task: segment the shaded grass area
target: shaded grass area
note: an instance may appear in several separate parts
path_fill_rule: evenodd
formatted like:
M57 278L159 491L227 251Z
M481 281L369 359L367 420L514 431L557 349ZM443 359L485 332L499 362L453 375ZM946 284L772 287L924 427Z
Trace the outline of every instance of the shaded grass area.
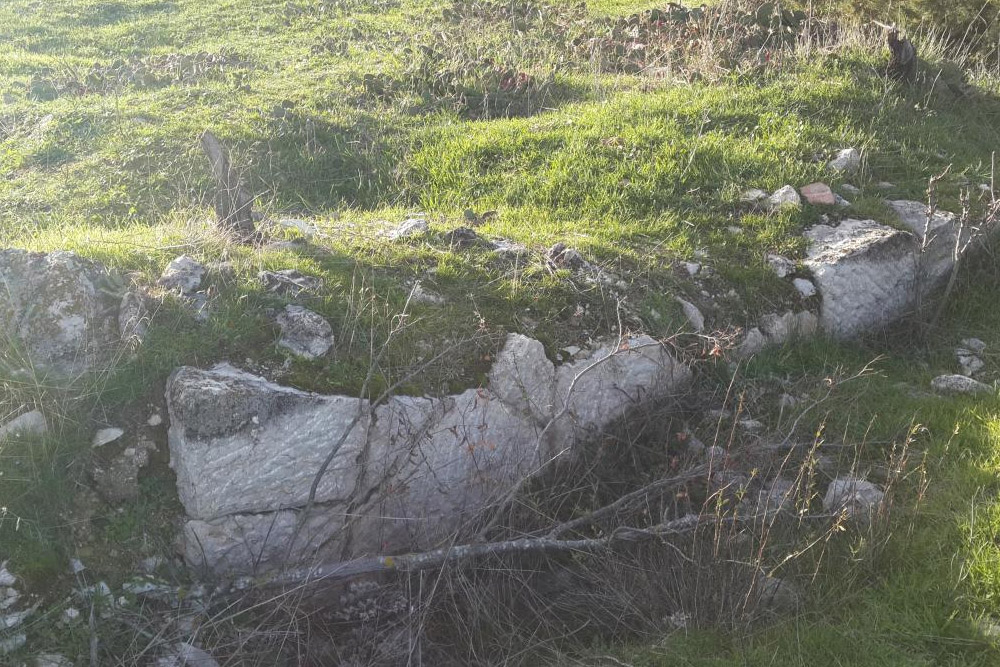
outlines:
M857 369L874 361L879 374L834 392L834 401L809 421L825 442L867 443L868 455L877 460L889 446L897 446L916 425L915 455L926 463L927 485L910 473L905 497L897 500L889 536L882 549L873 550L864 533L829 551L818 576L808 578L808 592L801 613L747 633L700 630L678 631L656 644L613 653L631 665L992 665L997 663L997 568L1000 563L997 487L1000 404L994 395L981 399L945 399L926 392L931 378L954 369L953 349L963 337L977 336L994 348L999 321L991 300L999 278L992 250L965 273L961 295L950 305L945 325L920 342L906 332L859 347L811 343L758 358L746 370L745 383L772 382L777 378L832 377L838 369ZM985 380L996 379L993 352Z

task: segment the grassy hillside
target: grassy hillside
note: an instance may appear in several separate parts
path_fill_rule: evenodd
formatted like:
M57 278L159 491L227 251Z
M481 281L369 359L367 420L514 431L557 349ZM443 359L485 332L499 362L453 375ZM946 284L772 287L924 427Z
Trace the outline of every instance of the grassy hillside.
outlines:
M696 302L714 327L744 326L765 314L809 305L764 262L768 252L802 256L801 231L822 218L865 217L896 225L883 198L923 199L929 177L953 165L939 189L943 208L956 210L959 188L991 182L991 154L1000 144L1000 82L983 71L966 73L974 88L963 98L944 85L959 70L933 42L916 40L926 60L916 83L904 88L886 80L880 34L823 23L805 40L770 14L732 8L702 23L621 19L663 3L611 0L589 4L406 0L166 0L162 1L8 0L0 7L0 246L69 250L103 261L135 285L150 286L168 262L179 254L232 263L233 274L211 278L212 318L204 325L168 294L139 355L116 365L83 400L69 399L57 388L4 383L3 414L41 403L59 423L50 440L0 443L0 552L41 591L63 591L68 558L79 555L109 582L172 540L177 504L163 461L143 481L140 501L122 508L81 507L72 489L84 488L92 422L161 404L164 378L176 365L248 360L283 373L281 381L313 391L355 392L416 280L447 301L413 306L414 321L375 380L381 388L459 340L474 339L403 390L435 394L476 385L504 332L523 331L543 340L550 353L626 328L665 338L685 326L675 295ZM959 295L939 327L850 345L808 344L767 354L743 370L738 381L748 392L793 377L814 392L836 370L855 372L877 357L877 375L837 390L832 401L797 424L808 435L824 425L844 440L871 441L877 458L918 424L929 484L924 492L915 479L887 550L860 564L847 552L823 569L811 591L809 611L751 635L686 632L615 656L632 664L996 664L1000 659L982 628L1000 620L998 601L1000 506L995 500L1000 406L995 399L947 400L921 395L931 376L954 367L952 348L971 334L989 343L987 380L998 377L997 268L989 251L963 274ZM197 137L208 128L225 141L266 219L303 218L318 230L306 245L277 249L232 245L213 229L212 182ZM310 306L330 319L337 334L337 355L326 362L289 361L275 348L276 328L264 311L284 304L257 283L258 270L295 268L324 279L327 291ZM812 206L761 214L739 203L742 190L821 181L860 187L847 210ZM33 648L79 651L87 633L60 632L55 612L29 628ZM579 250L605 277L587 281L546 263L544 251L559 241ZM449 233L472 220L480 237L522 243L526 252L512 258L454 244ZM863 150L867 163L856 177L829 177L826 160L847 145ZM415 214L427 217L432 231L416 239L390 241L385 233ZM694 260L709 268L694 281L682 266ZM275 225L267 234L290 241L299 232Z

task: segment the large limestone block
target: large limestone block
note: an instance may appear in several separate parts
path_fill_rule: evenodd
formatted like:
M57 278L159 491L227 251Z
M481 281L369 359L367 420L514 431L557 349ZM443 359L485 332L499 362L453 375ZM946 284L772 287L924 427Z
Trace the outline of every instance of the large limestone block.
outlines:
M108 272L98 264L81 258L71 252L35 253L14 249L0 250L0 347L9 364L61 378L72 378L101 367L108 362L118 341L118 307L121 296L114 293Z
M501 401L509 406L526 411L533 418L543 424L552 418L555 401L555 368L553 363L547 359L542 343L521 334L509 334L504 347L498 356L489 374L489 386Z
M167 383L167 399L170 415L169 442L172 466L176 474L180 498L191 518L210 519L230 514L268 511L301 506L307 501L312 480L331 449L349 427L359 411L367 409L365 401L341 396L322 396L284 387L222 364L209 371L186 367L176 370ZM316 501L326 502L346 499L354 489L359 472L356 459L366 440L367 419L362 419L351 431L318 488Z
M620 345L613 343L606 344L593 351L588 357L559 367L557 371L555 401L562 418L560 428L563 445L589 436L625 415L629 410L648 400L662 398L679 392L691 379L690 369L678 362L662 344L647 336L640 336L624 340Z
M826 332L838 338L848 338L882 327L905 313L912 305L916 294L917 276L917 242L911 234L885 226L870 220L847 219L836 227L818 225L805 233L810 245L805 265L812 271L822 299L820 323Z
M186 522L183 529L183 546L185 560L190 566L219 574L251 574L278 569L287 564L338 560L343 538L344 509L315 506L300 528L301 511L287 510L257 514L232 515L206 521L194 519Z
M957 232L956 217L953 213L937 210L928 223L926 204L916 201L895 200L887 202L902 222L916 237L921 247L920 267L922 284L931 288L949 274L954 263L955 236Z
M538 471L542 426L523 413L513 409L488 389L470 389L462 394L442 399L397 399L376 410L376 431L368 465L370 486L379 488L378 494L352 517L351 544L365 550L379 549L390 552L412 548L431 548L480 515L484 509L503 498L513 486Z
M678 391L691 372L651 338L640 337L594 350L589 358L556 369L546 358L541 343L512 334L498 358L487 386L444 398L394 397L366 416L351 433L320 485L316 500L300 530L296 531L316 469L363 403L346 397L314 395L279 386L224 365L208 371L186 368L176 371L168 383L171 459L177 474L180 495L190 519L183 530L187 562L219 573L269 570L287 565L434 548L461 534L466 537L522 483L543 469L555 451L570 451L640 402Z

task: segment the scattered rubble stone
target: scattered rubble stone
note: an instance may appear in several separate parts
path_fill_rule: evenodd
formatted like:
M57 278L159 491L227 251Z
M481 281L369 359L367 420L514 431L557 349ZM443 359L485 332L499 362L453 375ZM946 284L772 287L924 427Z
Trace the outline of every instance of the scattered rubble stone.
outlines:
M314 224L304 220L288 218L282 218L284 219L279 219L277 224L282 227L296 230L304 236L302 237L310 238L317 234L318 230Z
M774 192L768 199L768 205L772 208L776 209L791 206L797 206L801 205L801 199L796 189L790 185L786 185Z
M834 205L836 201L834 194L828 185L824 183L818 182L801 187L801 192L802 196L809 204L816 205Z
M693 304L677 296L676 300L681 306L684 314L689 324L695 332L700 332L704 331L705 325L704 317L698 308Z
M105 367L121 344L119 329L120 280L98 263L83 259L70 252L34 253L13 249L0 250L0 335L19 344L5 347L3 362L8 368L30 368L33 375L73 380L95 369Z
M21 596L19 592L14 587L4 586L0 588L0 611L4 611L8 609L12 606L17 603Z
M778 278L784 278L796 270L796 263L792 260L780 255L770 254L766 257L768 263L774 271Z
M92 442L92 446L96 448L115 441L122 437L124 434L124 430L117 427L108 427L97 431L93 437Z
M207 652L199 648L185 642L179 642L169 655L160 658L155 662L155 667L219 667L219 663Z
M0 442L10 437L31 436L43 436L47 431L47 422L41 412L37 410L32 411L22 414L0 427ZM0 585L3 585L1 579Z
M429 231L429 225L426 220L418 218L410 218L403 222L395 229L388 233L389 239L396 240L403 239L425 234Z
M849 195L853 196L857 196L861 194L861 189L849 183L845 183L840 186L841 190Z
M968 338L961 341L962 347L968 350L973 354L980 355L984 353L987 347L986 343L977 338Z
M896 189L896 185L890 182L882 181L877 183L875 187L880 190L885 191Z
M420 282L417 282L411 290L410 298L411 302L420 304L440 306L446 304L447 300L441 295L431 290L425 289Z
M287 269L278 271L262 271L257 275L266 290L275 294L294 298L306 293L315 293L322 289L323 281L316 277L306 275L295 269Z
M941 394L950 395L974 395L994 392L994 388L964 375L942 375L933 379L931 385L933 390Z
M980 371L985 367L985 362L978 356L971 351L965 348L956 348L956 356L962 371L962 374L971 377Z
M155 451L155 444L143 437L139 437L135 444L122 446L120 452L106 452L103 447L99 456L95 456L90 465L90 473L97 490L108 502L117 503L137 498L139 494L138 478L141 470L149 464L151 451Z
M793 281L793 285L803 298L809 298L816 295L817 291L816 287L810 280L802 278L795 278Z
M163 422L162 416L158 413L154 413L149 417L147 421L147 425L151 427L155 427L160 426Z
M843 477L832 480L823 501L823 510L829 513L844 511L848 517L853 518L869 517L878 510L884 500L884 492L875 485L867 481L851 477Z
M196 292L200 286L205 272L204 266L189 256L183 255L176 258L169 263L158 281L159 285L169 290L175 290L186 295Z
M763 316L760 321L760 328L771 344L780 345L794 338L803 338L813 336L818 331L818 318L809 311L803 311L796 313L789 311L782 315L772 314Z
M526 246L503 238L492 240L492 250L494 254L500 257L510 259L517 259L527 254L528 250Z
M309 360L313 360L325 355L332 348L334 341L332 327L328 321L319 314L300 306L294 305L288 305L276 318L281 330L278 346L288 350L297 356Z
M848 148L839 151L836 157L828 163L828 168L834 172L853 173L857 172L860 168L861 164L861 154L856 148Z
M760 329L755 327L749 330L744 338L735 350L737 358L747 358L756 354L764 350L767 345L767 339Z
M696 276L700 272L702 268L701 264L693 262L684 262L683 265L688 275L692 277Z
M48 653L36 656L34 660L34 667L73 667L73 662L69 659L59 654Z

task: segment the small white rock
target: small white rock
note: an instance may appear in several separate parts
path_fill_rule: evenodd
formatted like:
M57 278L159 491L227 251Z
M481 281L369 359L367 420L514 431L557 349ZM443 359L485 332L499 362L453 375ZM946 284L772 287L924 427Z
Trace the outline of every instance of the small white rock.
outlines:
M149 418L146 423L151 427L155 427L160 425L163 423L163 419L161 415L157 413L153 413Z
M97 448L115 441L122 437L124 434L124 430L117 427L109 427L97 431L93 437L92 442L92 447Z
M774 254L769 254L766 259L768 263L774 271L778 278L785 278L796 269L796 263L790 259L780 255Z
M949 395L974 395L994 392L994 388L964 375L943 375L933 379L931 384L932 388L939 393Z
M985 363L978 356L971 354L963 354L963 350L959 350L957 354L957 359L962 370L962 374L970 377L974 375L985 367Z
M968 338L961 341L962 346L974 354L979 355L984 353L987 346L985 342L977 338Z
M45 419L41 412L36 409L15 418L0 428L0 441L13 436L39 436L44 435L47 431L47 424Z
M802 278L795 278L793 281L793 285L803 298L809 298L816 295L817 291L815 285L809 280Z
M742 430L749 433L756 433L764 429L764 424L757 420L749 419L739 420L739 425Z
M836 172L854 173L861 167L861 154L856 148L849 148L839 151L837 155L828 165L829 169Z
M21 597L19 592L15 588L9 587L0 587L0 611L4 611L14 605Z
M411 218L400 224L396 229L391 231L388 235L390 239L395 240L411 237L427 233L430 230L427 221L419 218Z
M0 617L0 630L12 629L21 625L34 611L33 608L1 616Z
M317 313L297 305L289 305L277 316L277 321L281 329L281 334L277 345L306 360L313 360L326 355L333 345L334 340L332 327L327 320Z
M169 290L177 290L186 295L196 292L200 286L205 272L205 267L189 256L181 255L169 263L158 281L159 285Z
M316 234L318 230L314 225L306 221L298 219L280 219L277 224L283 227L298 230L305 238L310 238Z
M698 308L691 303L678 297L676 299L681 306L687 320L695 332L700 332L704 331L705 324L704 317Z
M41 654L35 657L34 667L73 667L73 663L67 658L59 654Z
M0 586L8 587L12 586L16 583L17 579L7 568L8 561L3 561L0 565Z
M438 306L446 304L447 300L441 295L431 290L424 288L420 282L417 282L412 289L410 298L411 302L429 305L434 305Z
M832 480L823 501L823 510L829 513L843 511L850 517L869 515L878 509L884 498L884 492L870 482L850 477L845 477Z
M840 185L841 190L849 195L854 196L858 196L861 192L860 188L848 183Z
M80 618L81 612L77 609L73 607L69 607L64 610L62 615L64 621L68 622L72 622L77 620Z
M701 270L701 264L693 262L684 262L683 265L687 273L692 277L696 276Z
M736 348L736 356L740 358L746 358L757 354L765 349L767 345L767 339L759 328L752 328L747 333L743 340Z
M78 574L83 571L87 569L83 562L77 558L70 558L70 568L71 574Z
M801 198L797 190L792 185L786 185L775 191L768 199L768 205L772 208L782 208L792 206L801 206Z

